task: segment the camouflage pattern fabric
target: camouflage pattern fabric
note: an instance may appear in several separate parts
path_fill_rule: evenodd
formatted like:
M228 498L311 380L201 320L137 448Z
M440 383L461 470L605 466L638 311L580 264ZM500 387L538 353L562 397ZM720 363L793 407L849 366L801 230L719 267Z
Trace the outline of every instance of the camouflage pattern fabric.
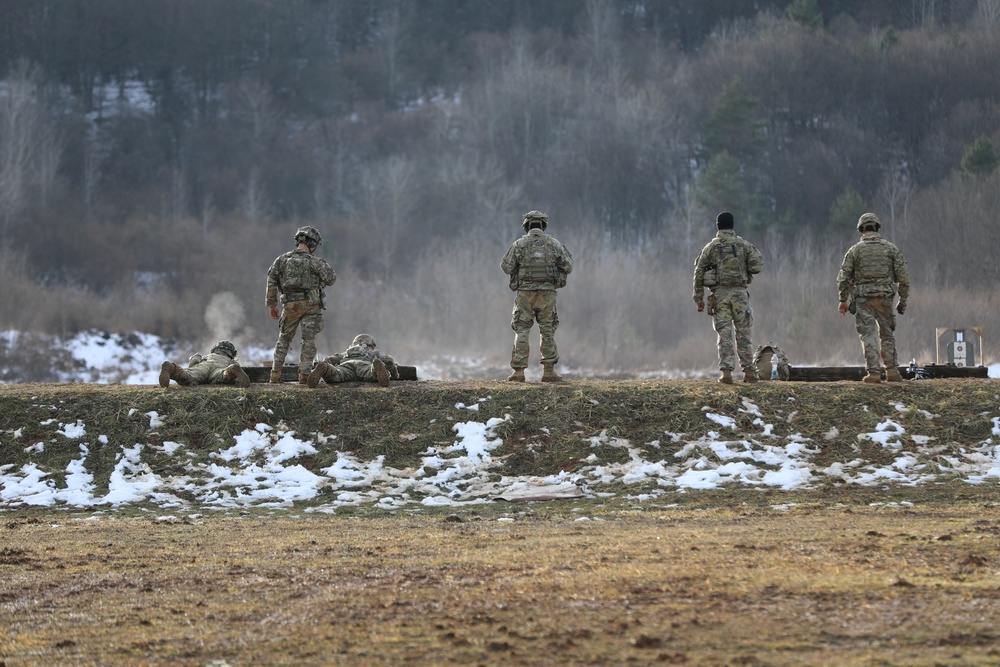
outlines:
M326 357L323 361L330 365L330 369L322 376L324 381L331 384L335 383L355 381L376 382L377 379L372 369L372 362L377 358L381 360L389 371L391 379L399 380L398 368L392 356L377 350L371 350L365 346L355 345L350 347L343 353Z
M898 293L901 300L909 298L910 287L906 261L899 249L876 232L864 232L861 240L847 251L837 277L840 302L854 300L856 328L863 347L867 371L878 373L884 362L886 368L897 368L897 355L894 332L896 327L895 314L893 310L893 296Z
M189 368L179 370L182 378L175 378L178 383L186 385L209 384L223 384L223 371L235 361L225 354L214 352L204 356L197 354L192 356L189 360Z
M735 361L738 356L741 369L745 372L757 370L753 362L752 341L752 332L753 318L748 290L741 287L719 287L714 290L717 305L716 312L713 316L713 326L717 334L718 342L719 368L722 372L735 370Z
M898 293L900 298L906 300L909 295L910 287L906 262L900 250L892 243L884 239L877 232L865 232L860 241L850 248L846 253L837 277L839 297L842 302L848 301L850 297L891 296Z
M558 364L559 357L554 335L559 323L556 302L556 293L552 291L519 291L516 296L512 315L511 326L515 334L510 364L512 369L523 369L527 367L529 355L529 334L533 323L537 321L540 337L541 365Z
M301 328L301 343L299 369L306 369L311 368L316 357L317 350L315 339L325 326L324 318L319 306L311 306L305 301L293 301L285 304L282 308L279 320L279 337L274 349L272 370L281 370L297 329Z
M717 230L716 236L703 248L694 264L693 287L693 298L696 303L704 302L704 288L729 287L745 287L749 285L753 277L763 269L763 260L760 252L754 245L736 235L734 231L729 229Z
M278 372L282 367L296 332L301 326L302 336L299 369L311 368L316 356L315 338L324 327L323 310L323 288L332 285L336 279L336 274L327 262L304 250L297 248L278 257L269 269L267 278L266 307L270 308L282 304L281 314L279 318L279 336L274 351L272 369Z
M573 270L573 256L558 240L536 228L529 231L511 245L501 262L501 270L511 277L510 286L512 290L526 290L530 291L547 290L554 290L565 285L567 275ZM535 254L544 254L549 264L548 271L537 271L537 258L529 256L529 252Z
M857 311L855 315L856 326L862 345L865 358L866 369L874 374L878 374L883 363L886 368L896 368L898 364L894 332L896 324L892 297L870 297L856 299Z
M567 276L573 269L573 256L558 240L536 228L531 230L511 245L501 262L501 270L510 277L509 287L517 292L512 314L511 327L515 333L510 365L514 370L527 368L529 355L529 343L528 338L531 327L537 321L540 337L541 364L546 366L558 364L559 357L554 335L558 326L558 319L555 290L565 286ZM541 266L543 257L549 268ZM530 253L538 256L529 257Z
M753 364L758 370L759 380L768 380L772 378L770 374L773 360L777 358L777 379L785 381L789 380L791 368L786 353L779 347L770 341L764 345L758 346L753 357Z
M322 289L335 283L336 274L326 261L305 250L297 248L276 258L268 270L265 306L269 308L284 302L283 296L294 293L305 293L305 299L310 305L319 306Z
M750 243L738 236L730 229L720 229L712 240L704 247L695 261L693 280L693 298L696 304L705 302L705 288L709 289L715 298L715 312L711 313L717 337L720 371L734 371L737 356L743 372L756 371L752 354L752 332L753 318L749 294L746 287L763 268L763 259L758 249Z

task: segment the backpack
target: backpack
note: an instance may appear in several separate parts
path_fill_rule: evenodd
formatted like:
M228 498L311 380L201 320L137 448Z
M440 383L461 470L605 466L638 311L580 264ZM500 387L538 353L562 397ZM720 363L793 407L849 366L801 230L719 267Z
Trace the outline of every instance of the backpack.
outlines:
M524 246L523 258L519 264L517 275L519 283L535 282L533 283L557 282L558 275L553 249L545 236L539 236L529 240Z
M289 253L280 269L281 290L286 291L304 290L316 287L316 281L313 275L311 257L300 253Z

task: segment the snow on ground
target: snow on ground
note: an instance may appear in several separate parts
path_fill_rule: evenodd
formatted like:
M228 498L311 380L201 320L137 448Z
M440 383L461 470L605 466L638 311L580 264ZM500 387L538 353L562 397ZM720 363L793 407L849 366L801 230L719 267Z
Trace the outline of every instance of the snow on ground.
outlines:
M859 444L874 443L892 454L892 464L880 465L856 458L821 466L813 463L823 444L806 439L783 423L771 424L758 417L747 430L740 430L735 415L704 410L704 418L711 429L704 438L665 432L662 440L637 444L605 433L581 439L592 450L577 471L544 477L496 477L494 451L503 444L495 429L511 417L476 420L477 407L493 399L480 397L460 404L468 410L470 420L453 424L453 442L426 449L418 466L401 470L385 465L383 456L368 461L338 450L334 464L313 473L297 461L338 443L337 433L297 433L283 424L260 423L223 442L206 456L189 450L185 442L159 442L155 429L169 423L171 417L149 412L149 442L116 443L78 420L62 421L56 416L41 423L52 432L39 442L22 442L22 429L0 433L0 447L19 447L30 456L28 464L0 466L0 508L31 506L116 507L142 502L167 510L221 510L249 507L291 507L297 500L306 502L306 512L331 512L341 507L367 505L389 509L454 506L493 502L502 494L531 487L541 490L576 484L588 498L616 495L608 489L625 487L624 498L636 501L663 499L695 489L716 489L725 486L794 490L829 483L860 486L915 485L956 478L975 485L1000 477L1000 416L993 417L991 438L947 452L931 437L908 432L895 420L887 417L872 432L858 435ZM50 443L77 445L79 454L62 470L46 470L31 459ZM117 461L107 489L97 489L88 462L98 452ZM169 476L156 475L145 460L154 456L175 459L177 473ZM601 452L616 447L627 451L626 462L606 464ZM760 415L758 407L745 398L740 413ZM889 415L907 409L902 405L882 406ZM547 429L538 424L540 441ZM839 437L834 428L825 437Z
M229 509L249 506L286 507L297 501L306 501L309 512L330 512L342 506L372 505L390 509L449 506L492 502L499 495L528 487L555 488L575 483L588 497L610 496L609 485L625 486L629 500L652 500L695 489L713 489L728 485L759 488L802 489L829 482L863 486L891 484L916 485L944 479L961 479L972 485L1000 478L1000 418L992 416L992 438L946 453L932 437L907 432L891 417L858 439L891 451L893 463L880 466L858 458L818 467L813 461L822 446L788 429L788 424L763 422L759 408L746 400L738 412L757 417L749 430L739 431L737 414L722 414L705 409L704 418L712 429L702 439L665 431L661 440L638 444L603 433L584 439L593 450L577 471L542 478L510 477L495 479L493 453L503 442L494 432L503 419L477 420L479 406L490 398L472 397L455 407L467 409L470 420L454 424L454 442L425 450L420 466L401 470L384 465L383 456L369 461L338 450L335 464L313 473L297 462L299 458L337 445L337 433L297 434L282 423L260 423L223 443L206 457L190 450L185 442L157 442L156 429L168 423L172 416L149 412L149 442L116 443L79 420L52 418L40 423L52 432L39 442L22 442L22 428L0 432L0 447L19 447L30 456L28 464L0 466L0 508L26 506L120 507L132 503L152 503L163 509ZM86 366L85 376L66 380L154 385L161 361L179 354L172 346L148 334L117 335L86 331L61 343ZM46 470L30 459L51 443L75 443L80 453L62 470ZM114 456L116 464L107 489L97 489L88 462L97 451ZM429 363L430 373L453 380L476 365L476 361L440 360ZM173 458L182 474L159 476L144 461L153 455ZM623 448L628 456L624 463L603 463L602 449ZM890 415L906 408L889 404L879 408ZM990 377L1000 377L1000 365L990 366ZM834 426L825 437L832 440L840 435ZM546 425L538 423L540 440ZM253 350L246 357L259 358Z
M190 344L182 344L145 333L113 334L92 329L64 339L53 337L51 347L67 351L80 367L60 372L59 381L141 385L156 384L161 363L166 360L184 363L194 350ZM415 365L419 379L453 381L479 379L496 379L506 377L510 369L505 366L493 366L483 358L437 356L409 363ZM704 377L704 372L663 369L631 373L626 370L611 370L599 373L587 369L575 368L564 364L560 368L565 374L595 378L606 377L610 378L665 379ZM272 348L260 345L247 345L240 348L239 360L270 359ZM17 331L4 331L0 335L8 347L15 348L21 336ZM1000 363L989 366L989 378L1000 378ZM528 380L537 380L540 375L539 369L527 369ZM18 381L33 381L33 378L23 378Z

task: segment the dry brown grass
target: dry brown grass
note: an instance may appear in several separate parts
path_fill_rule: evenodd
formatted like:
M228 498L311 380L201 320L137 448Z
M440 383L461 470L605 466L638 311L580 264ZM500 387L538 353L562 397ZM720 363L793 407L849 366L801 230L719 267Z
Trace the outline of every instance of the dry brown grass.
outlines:
M9 518L1 528L0 567L0 663L8 667L63 665L248 665L549 665L553 664L914 665L994 665L1000 660L998 547L1000 509L978 503L934 509L799 506L787 510L693 509L615 510L585 502L574 507L595 520L581 521L563 505L532 505L502 521L499 513L358 519L344 516L208 518L190 520Z

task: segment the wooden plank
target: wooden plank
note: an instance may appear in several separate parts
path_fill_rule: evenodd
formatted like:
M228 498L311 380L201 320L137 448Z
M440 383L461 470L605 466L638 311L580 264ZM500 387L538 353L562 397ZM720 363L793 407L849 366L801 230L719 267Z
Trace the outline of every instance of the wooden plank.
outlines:
M270 378L271 366L242 366L252 383L268 383ZM417 381L417 376L416 367L410 366L397 365L400 381ZM298 365L285 365L282 370L282 382L290 382L297 383L298 379Z
M866 374L866 369L862 367L800 367L790 366L789 381L804 381L813 382L836 381L860 381ZM929 364L918 368L920 379L967 378L988 378L988 368L983 366L976 366L972 367L949 365ZM907 366L900 366L899 370L904 379L914 379L916 374Z

